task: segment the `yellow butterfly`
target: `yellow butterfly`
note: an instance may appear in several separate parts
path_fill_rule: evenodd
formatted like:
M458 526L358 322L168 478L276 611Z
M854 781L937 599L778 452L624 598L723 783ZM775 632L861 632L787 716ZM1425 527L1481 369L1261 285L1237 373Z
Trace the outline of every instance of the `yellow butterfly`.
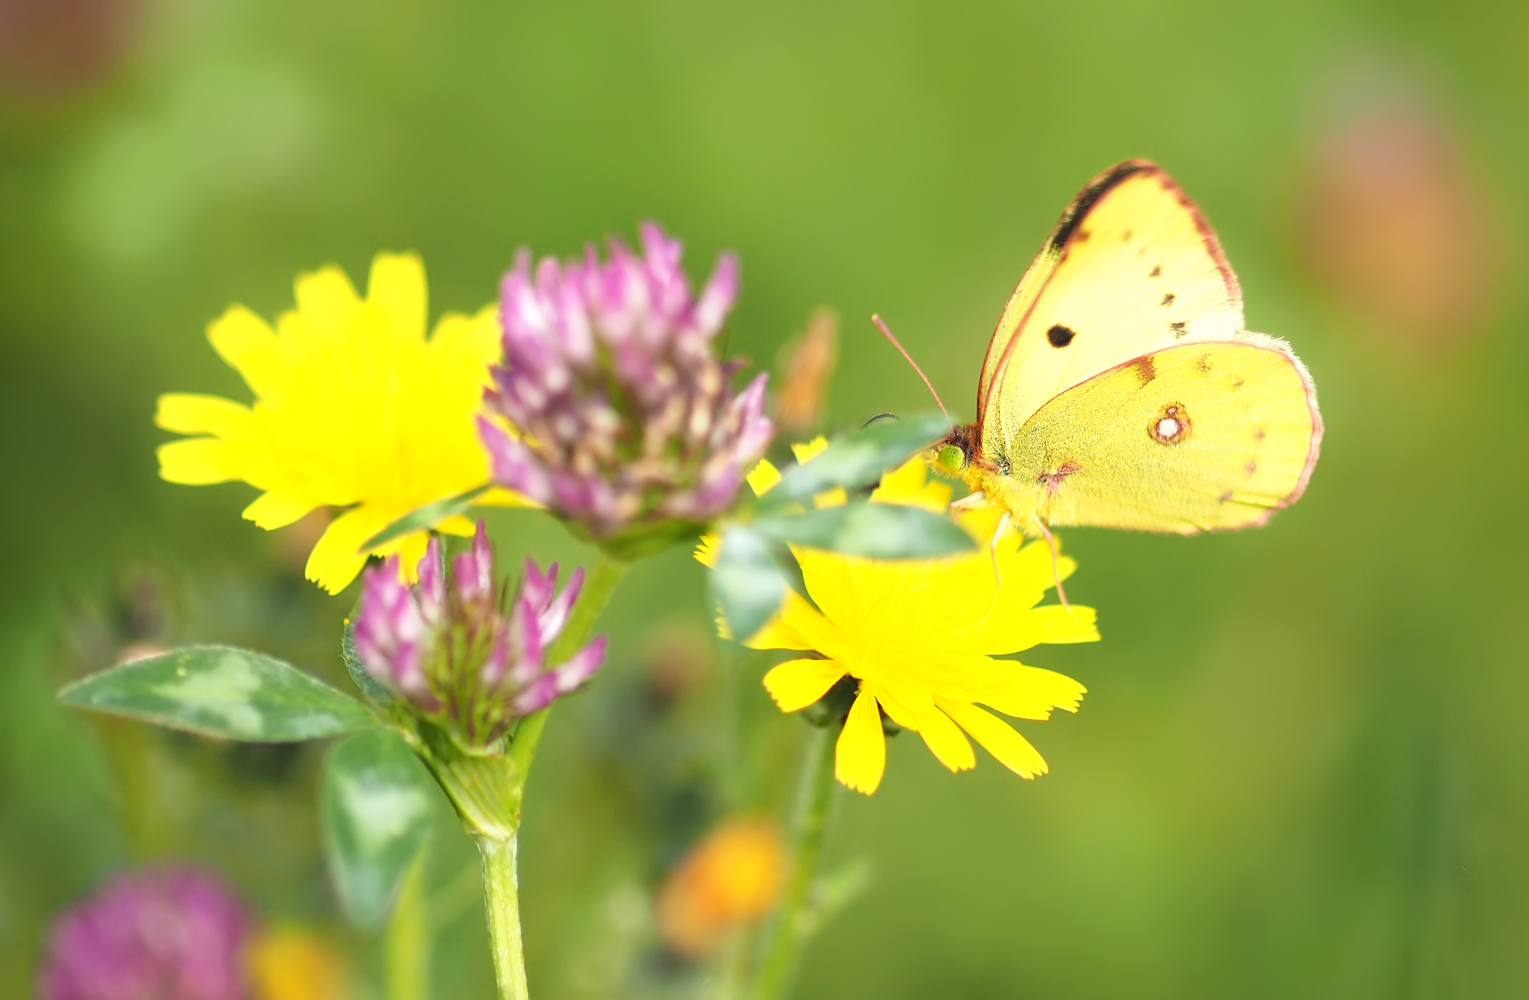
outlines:
M1134 159L1116 166L1091 181L1070 205L1009 300L989 346L979 382L976 424L960 427L936 446L936 466L963 479L974 492L965 504L1000 503L1028 534L1047 534L1047 526L1088 525L1188 534L1258 525L1302 495L1317 458L1323 428L1310 375L1284 342L1244 330L1240 288L1215 236L1199 210L1159 166Z

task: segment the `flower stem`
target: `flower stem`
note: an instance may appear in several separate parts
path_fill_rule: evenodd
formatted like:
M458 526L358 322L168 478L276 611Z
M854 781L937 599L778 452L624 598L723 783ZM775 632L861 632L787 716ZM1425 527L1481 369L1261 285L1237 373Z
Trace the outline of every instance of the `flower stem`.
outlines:
M511 765L513 828L490 833L468 827L478 843L482 863L488 924L500 1000L525 1000L528 996L518 897L516 862L520 804L525 783L551 707L522 719L512 739L508 754ZM553 666L565 661L587 643L598 618L629 566L603 555L587 579L579 599L561 633L550 650L546 661Z
M523 952L516 867L517 839L513 834L507 838L476 837L482 862L488 927L500 1000L528 1000L528 991Z
M407 870L385 934L384 947L384 960L387 1000L428 1000L429 955L433 933L427 914L424 896L424 877L426 850L422 847Z
M754 980L750 1000L778 1000L785 995L795 975L803 946L816 928L817 918L812 892L822 857L828 823L838 788L834 771L833 729L814 727L804 757L798 803L794 826L790 876L782 896L771 938Z
M629 563L614 560L602 554L585 582L582 593L560 635L548 652L547 663L555 665L566 660L588 642L596 621L629 568ZM510 755L523 785L551 710L551 706L522 719L511 742Z

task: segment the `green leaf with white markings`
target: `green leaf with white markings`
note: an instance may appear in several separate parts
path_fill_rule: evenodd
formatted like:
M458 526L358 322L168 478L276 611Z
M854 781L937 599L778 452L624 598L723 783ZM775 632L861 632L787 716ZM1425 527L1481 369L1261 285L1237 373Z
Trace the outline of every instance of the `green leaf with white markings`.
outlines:
M358 551L365 553L396 539L419 531L428 530L447 518L463 513L471 507L474 500L491 488L493 484L484 484L454 496L421 507L395 520L364 542Z
M920 507L880 503L857 502L793 515L761 518L749 524L750 529L775 541L859 556L883 559L926 559L958 554L975 549L974 539L948 518Z
M282 661L247 650L221 646L191 646L113 667L65 687L57 697L63 704L131 718L212 737L249 742L294 742L346 734L377 726L377 717L364 704Z
M824 451L808 462L788 468L779 483L761 498L761 506L771 507L790 502L802 502L835 487L855 490L874 485L885 470L894 468L950 432L949 420L941 415L927 415L903 419L882 420L833 440Z
M320 797L320 816L324 849L334 887L348 920L365 930L376 927L388 916L408 869L428 834L436 794L436 783L396 731L381 727L337 742L327 755Z
M769 619L781 604L792 577L773 548L770 540L750 527L738 526L726 531L722 538L716 561L709 575L709 582L716 605L720 607L730 633L741 641L755 634Z

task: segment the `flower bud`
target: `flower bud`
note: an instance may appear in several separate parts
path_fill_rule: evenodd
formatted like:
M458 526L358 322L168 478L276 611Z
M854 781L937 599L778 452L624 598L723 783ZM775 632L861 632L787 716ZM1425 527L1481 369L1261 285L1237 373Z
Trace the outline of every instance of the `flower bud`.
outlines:
M530 254L523 250L502 284L501 313L504 360L486 397L490 410L521 431L514 437L496 420L480 416L480 430L491 457L494 479L554 511L617 558L634 558L694 534L731 505L747 469L765 452L774 428L764 412L765 374L735 393L729 383L742 362L718 360L711 347L737 295L737 258L725 253L698 298L680 267L681 247L650 222L642 227L643 256L613 240L608 261L600 261L591 245L582 261L541 260L533 269Z
M562 664L548 664L547 651L562 631L583 583L583 569L576 569L560 593L556 590L557 564L544 573L528 558L519 586L511 596L496 585L486 529L480 520L470 551L456 556L448 578L438 539L432 539L418 570L418 582L413 587L401 582L395 558L367 572L355 632L357 654L373 677L418 712L438 720L470 746L485 747L501 738L514 721L538 711L585 683L604 662L605 638L597 637Z

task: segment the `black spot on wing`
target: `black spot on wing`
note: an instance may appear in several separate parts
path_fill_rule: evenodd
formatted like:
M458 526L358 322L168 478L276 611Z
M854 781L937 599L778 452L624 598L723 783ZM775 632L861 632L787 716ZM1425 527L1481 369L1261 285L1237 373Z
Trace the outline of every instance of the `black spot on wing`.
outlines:
M1161 276L1161 269L1160 265L1154 267L1148 276L1151 278L1155 278Z
M1175 294L1170 292L1164 295L1160 303L1161 307L1167 307L1172 305L1176 297Z
M1118 165L1082 191L1063 215L1051 237L1049 248L1058 251L1066 245L1095 204L1111 190L1129 177L1154 168L1146 164L1128 161Z
M1187 333L1187 323L1182 321L1168 323L1169 328L1173 333L1176 339L1184 337Z
M1138 379L1140 385L1145 386L1156 378L1155 362L1150 355L1146 355L1137 359L1131 366Z
M1052 347L1061 348L1067 346L1077 336L1075 331L1061 324L1054 324L1047 332L1047 338Z

